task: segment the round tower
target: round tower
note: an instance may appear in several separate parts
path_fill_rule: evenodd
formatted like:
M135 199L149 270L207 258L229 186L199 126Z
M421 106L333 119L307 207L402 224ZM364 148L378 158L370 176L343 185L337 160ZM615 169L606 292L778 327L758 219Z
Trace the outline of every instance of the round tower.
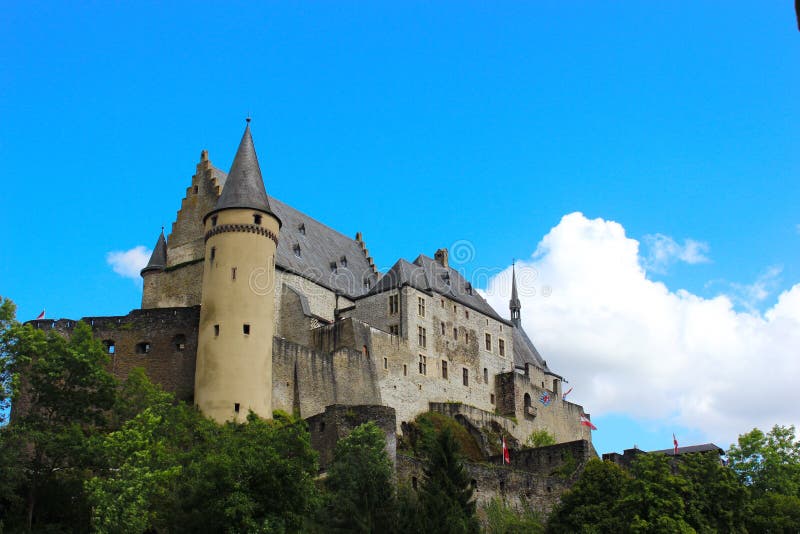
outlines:
M272 418L272 351L274 320L274 259L281 222L271 211L253 143L249 120L221 194L214 208L204 218L205 254L195 381L195 403L203 413L219 422L245 419L249 410L264 418Z

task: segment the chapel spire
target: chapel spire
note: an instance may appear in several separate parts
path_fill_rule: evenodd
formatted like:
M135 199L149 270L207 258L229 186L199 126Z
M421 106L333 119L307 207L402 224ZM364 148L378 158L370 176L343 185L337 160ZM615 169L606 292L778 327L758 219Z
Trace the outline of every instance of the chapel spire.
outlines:
M221 194L214 208L206 217L211 214L225 209L236 208L252 209L272 214L269 203L250 130L250 119L248 116L247 124Z
M521 303L518 296L515 272L515 262L512 262L512 283L511 298L509 303L509 307L511 314L511 321L519 328L521 321L520 313L521 311Z
M164 234L164 228L162 227L161 232L147 265L140 271L143 276L146 272L163 270L166 266L167 262L167 246Z

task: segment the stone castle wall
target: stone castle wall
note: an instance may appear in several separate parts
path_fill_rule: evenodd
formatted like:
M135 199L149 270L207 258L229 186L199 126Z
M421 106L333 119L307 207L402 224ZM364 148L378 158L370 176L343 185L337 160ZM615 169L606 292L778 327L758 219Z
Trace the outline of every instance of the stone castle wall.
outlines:
M182 308L165 308L133 311L126 316L110 317L86 317L81 320L90 325L96 338L103 340L110 357L110 372L123 381L134 367L142 367L152 381L162 385L165 390L174 392L180 400L193 401L195 365L197 345L197 331L199 320L199 306ZM76 323L72 320L61 319L57 321L39 320L29 322L35 327L46 331L53 330L63 335L70 335Z

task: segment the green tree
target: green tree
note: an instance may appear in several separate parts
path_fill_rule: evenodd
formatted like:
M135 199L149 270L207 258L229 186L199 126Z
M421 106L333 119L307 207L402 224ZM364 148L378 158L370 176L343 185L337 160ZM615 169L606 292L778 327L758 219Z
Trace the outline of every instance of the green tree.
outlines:
M533 431L527 439L525 444L530 447L535 448L552 445L556 444L556 440L553 434L552 434L545 429L541 429Z
M595 532L625 532L626 525L616 509L631 482L630 476L614 463L593 459L588 461L582 474L574 486L562 496L560 504L554 508L547 522L547 531L555 533L568 532L590 533Z
M532 509L528 507L521 510L516 510L499 498L493 498L484 508L486 519L486 525L485 532L488 534L538 534L544 532L544 527L538 514Z
M476 507L470 480L459 453L459 446L448 428L445 428L426 444L427 457L424 472L424 479L420 489L420 503L426 532L441 533L472 533L480 531L476 515Z
M177 532L295 532L300 530L317 509L318 497L313 480L317 472L317 455L310 445L310 439L305 422L276 411L274 420L264 420L250 413L246 424L227 423L221 426L205 420L200 444L191 448L184 466L176 481L175 498L170 509L161 515L166 522L161 529Z
M677 465L679 475L688 482L683 496L686 520L697 532L745 532L746 511L749 499L746 487L741 484L732 470L722 465L718 456L711 453L683 455Z
M67 525L80 530L87 528L89 513L82 486L89 473L101 467L102 455L98 454L99 436L108 426L108 415L114 403L116 382L106 370L107 357L100 342L94 339L89 326L79 321L68 340L54 332L46 334L30 325L8 324L3 334L4 357L14 377L13 403L15 407L14 422L5 432L4 441L16 447L15 461L18 482L15 491L24 495L24 514L18 509L10 514L28 529L45 529L52 525Z
M769 433L765 434L758 428L739 436L737 445L731 445L728 453L731 466L742 482L750 487L756 497L769 492L800 497L800 441L796 440L795 426L786 427L775 425Z
M328 471L326 486L328 492L325 509L326 522L331 529L346 532L390 532L395 528L397 511L393 481L393 468L386 451L386 441L382 430L370 422L356 427L351 434L336 444L334 459Z

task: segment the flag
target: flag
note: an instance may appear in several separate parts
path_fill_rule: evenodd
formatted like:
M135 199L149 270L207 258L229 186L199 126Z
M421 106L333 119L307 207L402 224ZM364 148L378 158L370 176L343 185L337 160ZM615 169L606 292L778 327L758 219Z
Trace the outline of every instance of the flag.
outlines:
M510 464L510 457L508 448L506 444L505 438L506 437L502 436L502 446L503 460L503 464Z
M597 427L594 425L592 423L589 419L589 418L584 415L580 415L580 424L584 426L587 426L591 428L591 430L597 430Z
M573 388L571 386L567 392L563 393L562 398L562 400L566 399L567 395L571 392Z
M674 453L676 456L678 453L678 442L676 438L674 432L673 435Z
M39 320L44 318L45 316L45 310L41 310L43 311L36 317L36 320Z

